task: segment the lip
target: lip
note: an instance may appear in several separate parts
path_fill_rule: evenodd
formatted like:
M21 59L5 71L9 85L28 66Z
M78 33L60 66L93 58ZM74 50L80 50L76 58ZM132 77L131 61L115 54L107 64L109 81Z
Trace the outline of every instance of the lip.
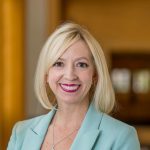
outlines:
M61 89L66 92L71 93L75 92L80 88L80 84L60 84Z

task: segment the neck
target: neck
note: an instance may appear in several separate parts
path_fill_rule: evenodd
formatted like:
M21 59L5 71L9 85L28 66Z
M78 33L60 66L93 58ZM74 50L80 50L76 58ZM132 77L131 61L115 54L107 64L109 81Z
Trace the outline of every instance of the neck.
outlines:
M59 106L54 119L55 119L56 125L57 126L64 128L76 128L80 127L81 124L85 116L89 106L89 103L81 103L77 105L57 105Z

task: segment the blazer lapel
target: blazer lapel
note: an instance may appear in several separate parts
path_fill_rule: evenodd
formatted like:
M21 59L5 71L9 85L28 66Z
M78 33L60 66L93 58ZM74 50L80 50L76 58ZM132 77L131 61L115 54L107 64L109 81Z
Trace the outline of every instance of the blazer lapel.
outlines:
M100 130L100 126L103 114L96 111L94 105L93 107L93 103L91 103L87 113L79 131L70 149L71 150L82 150L86 149L87 150L91 150L94 146L95 143L97 139L100 135L101 131ZM28 130L26 136L22 145L21 150L25 150L29 149L36 150L40 150L41 145L43 141L49 125L56 111L55 108L43 117L33 126Z
M101 132L100 127L101 122L103 114L104 113L100 113L96 111L94 106L92 102L87 113L79 131L71 147L71 150L91 150L94 146L95 143L97 139L100 135Z
M55 109L51 109L53 110L48 113L48 114L41 118L41 120L40 120L35 124L37 125L35 125L30 128L29 129L27 132L27 134L25 138L21 149L24 150L30 149L35 150L39 150L43 141L48 128L49 124L51 121L56 111Z

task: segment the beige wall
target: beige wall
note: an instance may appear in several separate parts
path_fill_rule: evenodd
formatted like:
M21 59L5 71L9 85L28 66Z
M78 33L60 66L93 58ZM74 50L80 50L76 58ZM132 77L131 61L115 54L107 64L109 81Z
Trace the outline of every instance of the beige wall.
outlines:
M49 7L48 0L27 0L26 3L26 13L25 17L26 27L26 35L25 39L26 51L26 60L25 58L26 66L26 72L25 76L26 80L26 87L25 91L26 95L26 101L25 106L26 110L26 117L29 118L34 116L44 111L38 102L35 96L34 91L34 75L36 67L36 65L39 53L48 35L48 31L49 23L48 19L49 17Z
M26 38L25 42L26 48L26 61L25 59L26 65L26 76L25 74L26 82L26 87L25 91L26 95L25 101L26 99L26 107L25 105L26 111L25 109L26 114L26 118L29 118L46 112L46 110L41 107L35 96L34 89L34 75L38 58L40 51L49 35L56 27L59 24L61 15L61 9L60 0L27 0L26 3L26 12L25 16L26 16L25 20L26 24L25 28L26 34Z

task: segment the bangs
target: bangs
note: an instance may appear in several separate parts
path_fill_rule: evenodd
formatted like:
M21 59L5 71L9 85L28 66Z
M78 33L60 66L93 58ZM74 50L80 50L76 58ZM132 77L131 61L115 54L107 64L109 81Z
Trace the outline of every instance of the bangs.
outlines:
M48 47L47 52L46 60L45 60L47 65L46 68L47 71L50 67L52 67L55 62L65 53L70 46L79 40L83 40L82 39L79 33L75 35L73 33L72 37L68 36L70 37L63 37L63 34L61 39L61 37L60 37L54 41L53 42L51 45L51 46ZM61 42L58 42L59 41Z

